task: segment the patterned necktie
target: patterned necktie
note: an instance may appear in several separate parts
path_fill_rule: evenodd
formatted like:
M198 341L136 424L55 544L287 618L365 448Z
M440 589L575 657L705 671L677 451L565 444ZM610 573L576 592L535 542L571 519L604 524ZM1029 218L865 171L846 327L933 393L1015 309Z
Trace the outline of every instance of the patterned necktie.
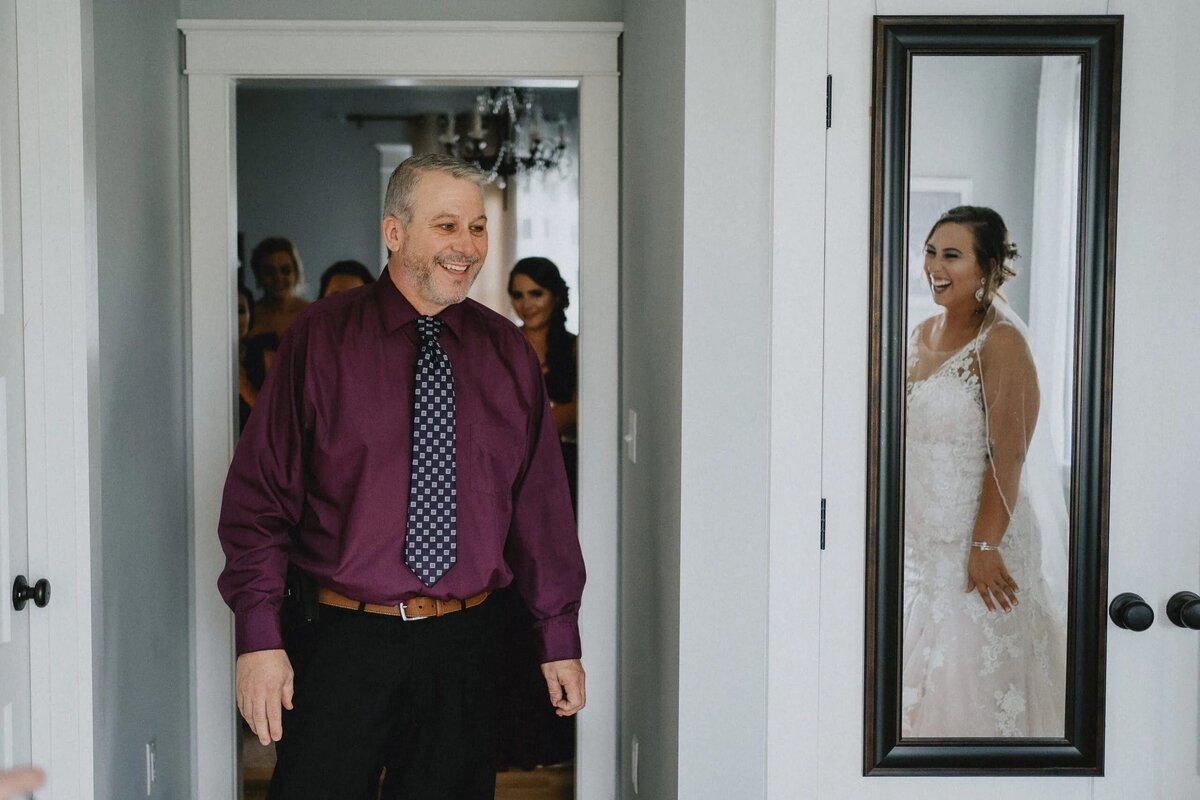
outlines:
M456 558L456 486L455 407L451 361L437 340L443 323L434 317L418 317L416 323L421 339L421 348L416 366L412 434L412 468L405 548L405 563L426 586L432 586L454 565Z

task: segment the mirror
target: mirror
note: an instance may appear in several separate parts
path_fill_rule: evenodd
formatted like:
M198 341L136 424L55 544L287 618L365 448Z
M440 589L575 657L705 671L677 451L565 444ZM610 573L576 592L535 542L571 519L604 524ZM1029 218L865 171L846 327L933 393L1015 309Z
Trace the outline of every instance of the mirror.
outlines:
M1102 736L1107 458L1117 127L1121 18L877 18L875 32L872 330L867 665L864 768L866 773L1100 774Z

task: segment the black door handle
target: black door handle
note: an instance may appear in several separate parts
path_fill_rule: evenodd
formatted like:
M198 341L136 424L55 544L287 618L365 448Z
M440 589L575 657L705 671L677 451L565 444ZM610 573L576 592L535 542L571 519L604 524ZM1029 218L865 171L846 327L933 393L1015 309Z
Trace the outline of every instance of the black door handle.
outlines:
M1109 611L1112 621L1119 627L1137 632L1144 631L1152 625L1154 618L1153 609L1138 595L1134 593L1123 593L1116 596L1110 604Z
M44 578L40 579L31 588L24 575L18 575L14 582L12 593L12 600L14 608L18 611L23 610L29 600L33 600L34 604L39 608L43 608L49 603L51 591L50 582Z
M1194 630L1200 630L1200 596L1192 592L1186 591L1180 591L1171 597L1167 605L1167 615L1171 622L1177 626Z

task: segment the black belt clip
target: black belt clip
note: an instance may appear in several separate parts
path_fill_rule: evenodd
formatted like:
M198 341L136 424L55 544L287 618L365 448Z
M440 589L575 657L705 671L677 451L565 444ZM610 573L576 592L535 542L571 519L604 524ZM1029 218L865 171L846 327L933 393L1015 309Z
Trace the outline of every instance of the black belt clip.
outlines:
M290 604L301 621L305 623L311 623L317 621L319 614L318 587L314 579L307 573L293 565L289 564L285 586L284 597L285 603Z

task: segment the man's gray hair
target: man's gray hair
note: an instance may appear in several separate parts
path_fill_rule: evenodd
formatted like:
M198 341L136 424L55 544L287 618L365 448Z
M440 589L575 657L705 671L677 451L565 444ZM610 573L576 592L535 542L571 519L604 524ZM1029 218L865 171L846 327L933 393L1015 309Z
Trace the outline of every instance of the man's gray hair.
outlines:
M430 153L411 156L400 164L393 172L389 180L384 206L384 215L396 216L406 227L412 222L415 193L421 174L427 172L440 172L458 179L468 180L481 188L487 181L485 174L476 166L457 157L438 153Z

